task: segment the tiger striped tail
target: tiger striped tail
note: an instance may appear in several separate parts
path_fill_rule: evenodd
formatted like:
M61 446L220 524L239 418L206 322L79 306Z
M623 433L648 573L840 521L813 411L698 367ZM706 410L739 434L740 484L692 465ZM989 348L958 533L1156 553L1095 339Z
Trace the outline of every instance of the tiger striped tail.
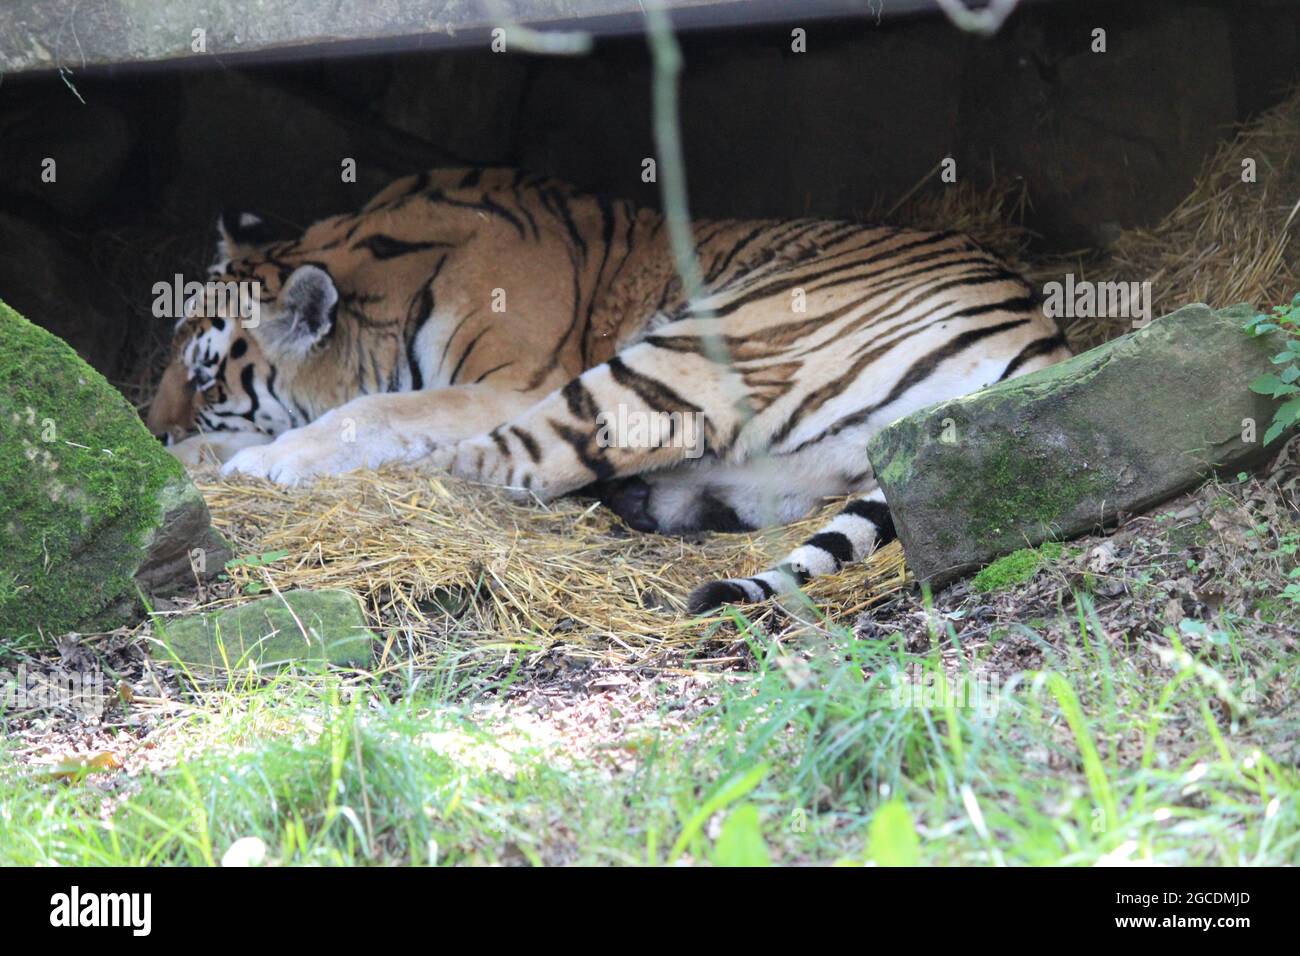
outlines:
M692 614L705 614L726 605L758 602L779 594L793 592L814 577L837 572L846 566L863 560L876 549L894 540L897 536L889 508L882 491L878 490L850 501L832 521L789 554L784 561L772 568L752 577L715 580L697 587L688 598L688 611Z

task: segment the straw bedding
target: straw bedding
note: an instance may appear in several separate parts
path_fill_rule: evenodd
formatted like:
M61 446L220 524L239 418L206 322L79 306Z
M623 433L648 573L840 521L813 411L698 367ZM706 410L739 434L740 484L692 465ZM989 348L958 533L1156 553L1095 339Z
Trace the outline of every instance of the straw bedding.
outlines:
M682 613L683 599L692 587L708 577L738 569L758 569L780 556L834 511L834 503L797 524L762 533L678 538L629 532L613 514L590 499L570 498L544 505L515 505L491 488L409 470L386 469L317 482L309 488L279 488L263 482L222 481L207 473L196 476L218 526L250 560L230 568L231 599L270 588L349 586L362 596L373 619L385 627L386 645L378 666L448 648L491 645L533 654L563 643L568 654L596 657L607 663L642 663L698 644L706 626ZM882 550L861 570L816 582L809 590L827 619L848 621L904 584L902 553L896 544Z
M672 538L628 532L613 515L592 501L578 498L530 506L513 504L493 490L430 474L387 469L289 489L243 480L222 480L211 471L196 476L218 526L249 559L229 569L230 580L202 596L211 603L227 603L272 588L343 586L360 593L385 643L375 662L382 671L426 654L488 646L514 648L527 657L555 649L616 664L667 662L688 650L707 659L712 622L689 619L681 610L689 588L707 578L754 572L779 557L836 509L835 501L797 525L754 534ZM1288 300L1300 286L1300 256L1290 238L1300 200L1300 95L1295 95L1227 140L1206 165L1191 194L1156 228L1126 231L1106 254L1083 254L1046 261L1027 261L1030 235L1019 224L1026 197L1014 186L981 191L962 185L885 212L895 221L966 230L1043 281L1073 271L1080 280L1151 280L1156 316L1192 300L1218 306L1246 300L1261 306ZM810 593L824 621L851 625L856 616L905 586L901 549L895 544L840 575L813 582ZM1075 319L1065 328L1075 348L1088 348L1129 329L1129 319ZM1257 162L1258 183L1241 182L1242 159ZM766 607L754 613L760 621L783 612Z

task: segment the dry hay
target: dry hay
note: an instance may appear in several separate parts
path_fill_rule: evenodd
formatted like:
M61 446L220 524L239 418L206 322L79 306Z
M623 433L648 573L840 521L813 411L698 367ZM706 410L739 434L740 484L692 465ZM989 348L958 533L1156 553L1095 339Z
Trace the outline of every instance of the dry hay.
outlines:
M629 532L611 512L589 499L569 498L543 505L514 504L496 489L403 469L387 468L320 481L307 488L282 488L260 481L227 481L200 474L197 479L218 527L242 555L273 560L240 562L229 570L235 593L220 604L272 589L349 587L362 596L372 619L383 627L387 643L378 667L428 652L489 646L537 653L562 642L568 653L614 663L644 663L699 644L707 625L682 613L684 597L692 587L712 577L759 570L782 556L838 506L833 502L804 521L769 532L680 538ZM901 550L894 544L851 573L817 581L809 590L820 612L833 620L848 621L904 584Z
M998 179L991 186L983 187L964 181L922 193L915 190L889 207L877 206L863 215L861 220L920 229L945 230L965 233L1018 269L1029 271L1028 250L1036 235L1023 223L1029 207L1029 196L1024 180ZM927 174L928 181L934 174Z
M379 669L456 649L495 647L540 654L562 644L568 653L614 663L664 663L700 647L710 625L684 615L682 601L692 587L709 578L753 573L780 557L839 506L835 501L798 524L761 533L677 538L629 533L613 515L590 500L568 499L545 505L514 505L493 489L411 471L387 469L292 489L201 474L198 480L218 526L244 555L286 554L264 566L237 565L230 572L234 588L223 604L254 589L341 586L359 592L385 639ZM1072 271L1081 279L1151 280L1157 316L1193 300L1220 306L1243 300L1262 305L1285 301L1300 287L1300 258L1288 240L1300 196L1300 169L1291 159L1300 147L1299 93L1246 127L1205 165L1192 193L1154 229L1126 231L1107 255L1026 263L1031 234L1022 225L1026 197L1018 184L981 191L967 185L914 197L895 209L875 210L872 218L962 229L1041 279ZM826 620L845 623L904 586L902 553L895 543L858 568L813 582L808 591ZM1128 330L1130 319L1076 319L1067 330L1073 344L1086 348ZM1249 156L1259 165L1256 185L1240 182L1241 160ZM779 613L768 607L753 612L759 621Z

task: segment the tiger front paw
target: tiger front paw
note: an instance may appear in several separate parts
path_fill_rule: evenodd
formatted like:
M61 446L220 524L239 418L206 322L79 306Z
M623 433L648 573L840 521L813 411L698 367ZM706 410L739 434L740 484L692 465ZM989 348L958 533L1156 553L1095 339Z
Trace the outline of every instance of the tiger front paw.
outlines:
M285 433L269 444L241 449L221 469L222 476L242 475L266 479L278 484L293 486L308 482L316 478L343 474L360 468L377 467L396 456L393 451L374 441L362 442L331 426L330 415L311 425Z
M291 446L279 440L271 444L243 449L235 454L220 470L224 478L236 475L266 479L275 483L292 486L329 472L323 462L309 460L311 456L306 449Z

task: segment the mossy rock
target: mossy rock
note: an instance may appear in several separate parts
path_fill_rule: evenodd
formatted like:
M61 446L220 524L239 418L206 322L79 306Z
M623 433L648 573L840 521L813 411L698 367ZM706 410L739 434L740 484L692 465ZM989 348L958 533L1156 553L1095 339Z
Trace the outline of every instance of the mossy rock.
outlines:
M203 673L244 670L273 671L292 663L315 665L330 664L359 667L369 663L374 636L366 624L359 600L352 592L340 589L290 591L219 611L203 612L172 619L155 618L155 644L151 655L160 662L178 663L191 670Z
M210 574L220 570L230 551L210 525L207 507L179 464L147 430L126 399L57 337L29 322L0 301L0 641L19 645L46 642L65 632L109 629L139 616L138 590L160 591L193 577L191 552L202 558L194 563Z
M1251 337L1242 326L1256 311L1245 304L1218 311L1192 304L1135 331L1052 367L925 408L886 427L868 443L868 454L887 500L910 568L917 578L939 586L1011 552L1052 539L1063 540L1107 526L1121 513L1140 513L1192 487L1218 470L1233 471L1255 464L1269 454L1260 440L1279 403L1249 390L1250 381L1273 368L1269 358L1281 348L1275 336Z

